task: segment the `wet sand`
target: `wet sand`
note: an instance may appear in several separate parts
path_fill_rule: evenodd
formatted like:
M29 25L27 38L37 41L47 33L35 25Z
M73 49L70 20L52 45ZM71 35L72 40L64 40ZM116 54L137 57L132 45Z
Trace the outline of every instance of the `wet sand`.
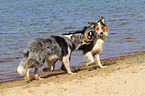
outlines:
M15 96L31 96L29 95L42 96L48 95L57 96L86 96L145 96L145 62L143 61L135 62L137 61L129 62L134 59L128 59L133 57L137 58L139 58L135 60L140 60L141 59L137 56L145 56L145 53L139 53L141 54L137 54L128 56L123 56L118 58L106 60L105 61L104 59L102 63L109 67L105 69L99 69L96 65L92 65L87 68L85 68L85 66L76 67L72 67L72 71L73 70L78 73L77 74L71 75L69 75L62 71L58 70L56 72L47 74L42 74L41 76L45 79L41 80L32 80L28 81L22 80L18 80L11 82L2 83L0 86L1 88L0 92L1 96L10 96L8 95ZM117 62L122 62L127 59L131 60L126 62L128 63L119 63ZM121 61L118 60L123 60Z

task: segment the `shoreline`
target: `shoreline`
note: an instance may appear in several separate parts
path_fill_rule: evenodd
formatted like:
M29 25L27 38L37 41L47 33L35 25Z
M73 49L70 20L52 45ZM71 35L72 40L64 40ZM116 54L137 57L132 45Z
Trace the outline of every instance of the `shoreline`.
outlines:
M78 73L76 74L66 74L65 72L59 71L55 73L52 73L48 75L44 74L40 75L45 79L41 80L32 80L28 81L22 80L18 80L11 82L4 83L0 85L0 92L1 96L10 96L8 95L17 96L29 96L33 95L38 96L44 96L48 95L53 96L123 96L144 96L145 94L145 53L143 52L141 52L143 53L126 56L122 56L118 58L106 60L101 61L108 67L105 69L101 69L97 67L97 66L93 64L90 66L86 68L82 66L78 68L74 67L70 67Z
M138 53L130 55L121 56L117 57L114 57L106 59L101 60L103 66L104 65L108 65L109 62L110 64L118 60L120 60L132 57L143 55L145 54L144 50L143 52ZM61 74L68 74L66 72L61 70L62 69L58 69L53 72L51 72L43 74L40 73L39 75L40 77L44 77L45 79L45 76L49 78L53 77L58 74L58 75ZM13 80L4 81L0 82L0 85L3 84L11 82L14 82L23 80L24 76L18 76L15 78L13 78ZM75 66L71 67L71 70L75 72L82 71L80 70L85 69L85 65L76 67ZM92 64L88 67L90 68L91 67L95 67L96 65L97 64ZM30 75L30 77L33 77L33 75Z

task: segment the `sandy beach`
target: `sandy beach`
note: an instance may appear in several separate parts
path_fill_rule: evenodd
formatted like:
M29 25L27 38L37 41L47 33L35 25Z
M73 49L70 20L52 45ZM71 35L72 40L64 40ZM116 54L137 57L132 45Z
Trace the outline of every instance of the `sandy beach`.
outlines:
M54 76L50 78L45 78L42 80L34 80L30 82L26 82L25 80L20 80L12 82L9 82L1 84L1 88L0 92L1 96L47 96L97 96L145 96L145 66L144 59L144 55L141 57L136 57L125 59L118 60L114 62L111 63L111 65L105 65L109 67L105 69L100 69L95 66L90 66L90 67L86 69L82 69L75 74L71 75L67 74L62 74Z
M145 13L144 9L145 5L145 0L0 0L0 12L1 16L0 31L0 96L145 96L145 28L143 27L145 24ZM48 67L47 59L44 65L40 68L38 73L42 80L36 80L33 78L34 70L33 68L30 72L31 80L23 80L24 76L22 76L17 72L17 68L20 63L25 52L26 46L30 44L29 42L37 38L46 38L52 36L58 36L68 34L75 32L79 32L84 31L83 34L88 32L85 31L86 27L96 27L89 24L89 22L97 21L99 26L99 28L95 28L101 32L95 31L99 34L103 35L102 32L106 32L105 28L108 27L108 36L104 44L105 44L102 52L100 52L100 58L103 65L108 67L104 69L99 68L96 64L92 64L86 68L85 65L89 61L87 57L83 58L84 57L83 52L78 50L72 52L70 61L71 71L78 73L70 75L60 69L63 62L59 61L56 64L54 72L43 72L43 68ZM49 49L55 51L57 44L55 44L54 48ZM106 20L101 20L100 24L99 22L102 16ZM51 43L47 48L53 47ZM43 61L44 59L40 58L36 58L39 60ZM91 31L89 35L89 37L92 37ZM37 55L41 55L39 51ZM60 49L57 53L61 52ZM59 39L55 41L59 42ZM41 46L43 44L37 44ZM92 48L87 48L90 50ZM65 44L69 47L69 45Z

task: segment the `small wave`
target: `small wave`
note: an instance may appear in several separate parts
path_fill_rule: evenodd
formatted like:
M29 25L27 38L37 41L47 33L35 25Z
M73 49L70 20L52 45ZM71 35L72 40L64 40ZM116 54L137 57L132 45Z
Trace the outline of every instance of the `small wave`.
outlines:
M74 29L76 28L69 26L71 27L66 27L63 29Z
M14 60L22 58L23 57L13 57L15 58L10 58L0 59L0 63L6 62L10 62Z
M125 39L135 39L137 38L132 38L128 37Z
M120 21L126 21L130 19L128 19L117 19Z
M114 35L118 33L108 33Z

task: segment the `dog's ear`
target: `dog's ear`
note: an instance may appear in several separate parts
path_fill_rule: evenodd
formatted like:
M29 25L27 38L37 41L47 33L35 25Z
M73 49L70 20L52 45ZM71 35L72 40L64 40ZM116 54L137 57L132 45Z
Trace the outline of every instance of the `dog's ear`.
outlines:
M78 36L77 38L77 35L72 35L71 38L73 40L77 40Z
M88 22L88 24L93 25L95 24L95 21L91 22Z
M94 21L92 22L88 22L88 24L90 24L92 28L95 28L96 24L96 22Z
M98 21L100 21L105 25L106 24L105 21L104 17L100 17L102 18Z
M91 22L89 22L87 23L91 25Z

